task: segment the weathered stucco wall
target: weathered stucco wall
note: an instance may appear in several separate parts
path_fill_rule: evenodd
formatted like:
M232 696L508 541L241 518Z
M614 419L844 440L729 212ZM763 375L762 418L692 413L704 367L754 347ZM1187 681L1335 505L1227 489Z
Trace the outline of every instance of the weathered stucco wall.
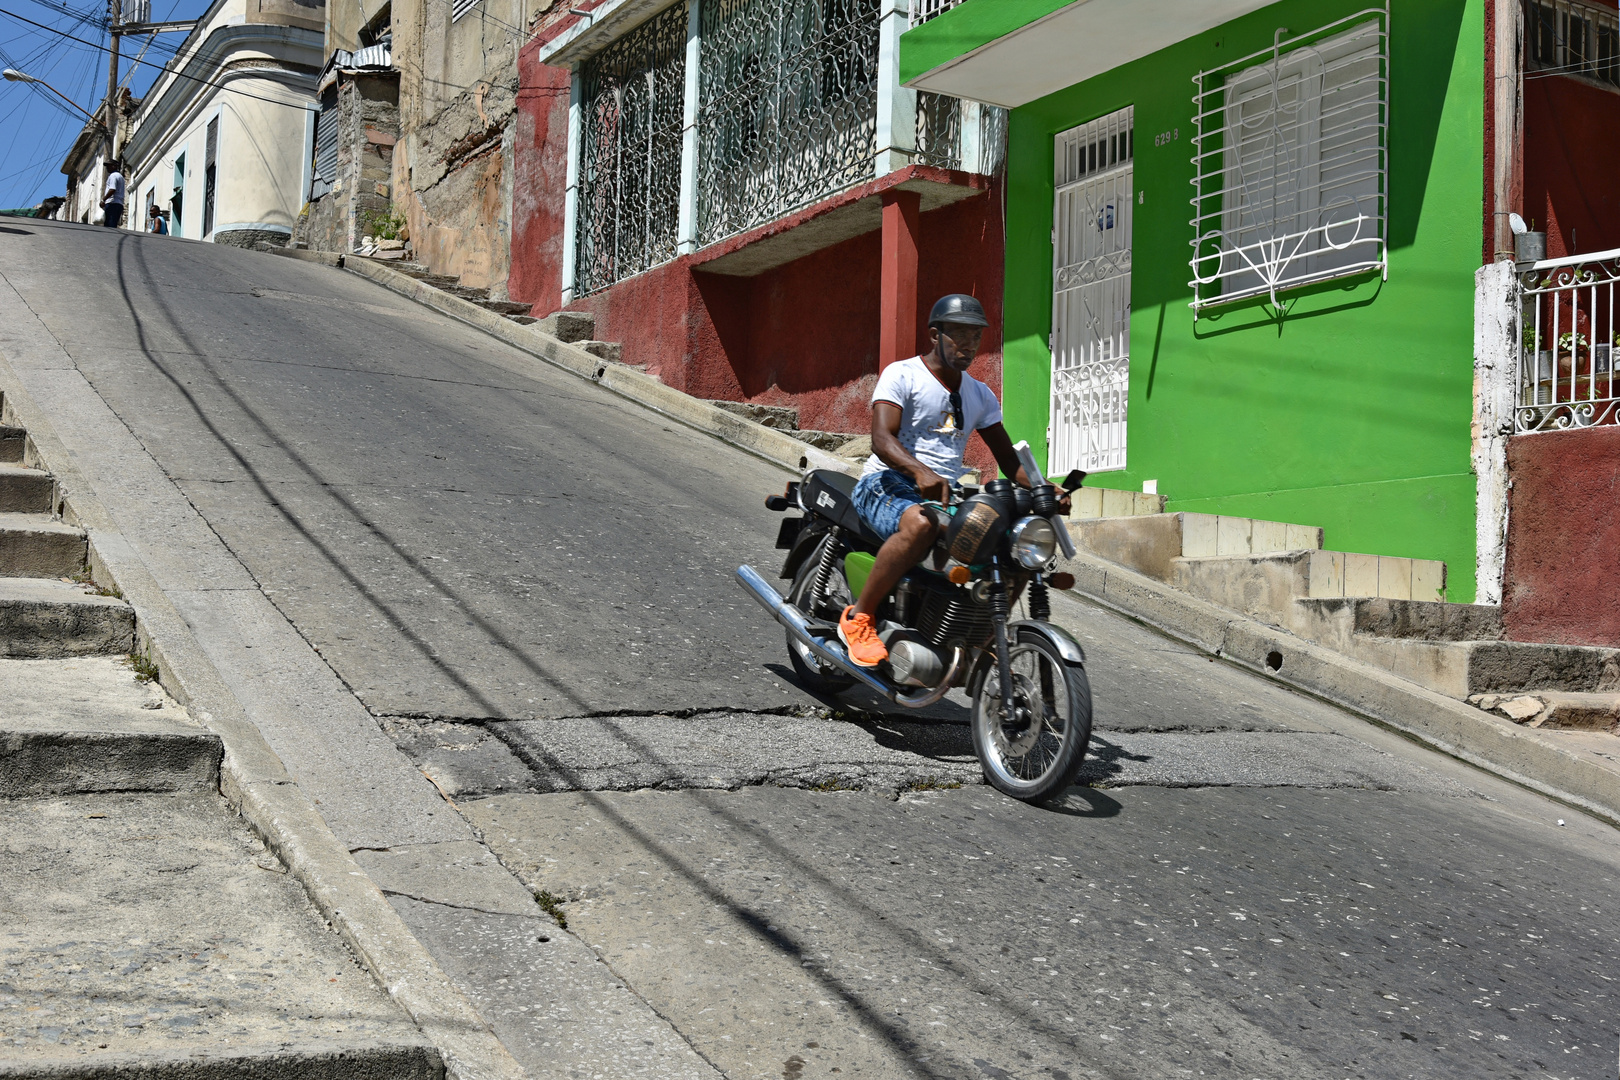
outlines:
M1509 440L1507 457L1510 480L1506 582L1503 599L1503 620L1512 640L1620 646L1620 527L1615 508L1620 502L1620 427L1608 426L1521 436Z

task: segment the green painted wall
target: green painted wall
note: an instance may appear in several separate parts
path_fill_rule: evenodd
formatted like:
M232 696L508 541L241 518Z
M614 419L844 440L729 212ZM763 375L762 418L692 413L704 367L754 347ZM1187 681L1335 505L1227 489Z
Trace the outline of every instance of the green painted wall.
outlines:
M1446 560L1449 600L1473 600L1475 490L1469 462L1472 382L1473 274L1480 259L1483 205L1483 0L1393 0L1390 38L1388 281L1365 275L1287 294L1281 318L1262 299L1224 307L1193 321L1189 302L1192 76L1270 45L1275 27L1312 30L1367 6L1328 0L1285 1L1013 111L1010 121L1003 394L1012 437L1043 446L1048 418L1054 134L1128 105L1135 105L1135 187L1146 199L1135 208L1127 471L1097 475L1098 486L1140 490L1143 480L1156 479L1172 510L1215 512L1323 526L1331 549ZM966 14L988 0L973 0L951 14ZM1178 133L1156 148L1162 132Z

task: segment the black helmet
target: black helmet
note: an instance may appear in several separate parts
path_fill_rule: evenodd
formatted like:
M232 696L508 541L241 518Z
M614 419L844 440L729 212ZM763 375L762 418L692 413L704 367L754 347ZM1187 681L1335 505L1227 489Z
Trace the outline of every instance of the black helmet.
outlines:
M946 323L984 327L989 325L983 306L976 298L965 294L949 294L939 299L932 307L928 321L930 328Z

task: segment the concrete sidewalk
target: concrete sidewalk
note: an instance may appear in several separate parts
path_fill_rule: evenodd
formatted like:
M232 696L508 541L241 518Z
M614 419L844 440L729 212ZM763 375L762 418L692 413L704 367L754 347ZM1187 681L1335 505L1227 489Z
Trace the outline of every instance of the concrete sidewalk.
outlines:
M285 1075L416 1080L443 1076L440 1056L405 1014L352 958L301 888L218 793L221 743L155 684L142 683L121 657L87 657L63 660L0 660L0 792L0 876L0 1077L114 1076L138 1070L142 1076L233 1077Z

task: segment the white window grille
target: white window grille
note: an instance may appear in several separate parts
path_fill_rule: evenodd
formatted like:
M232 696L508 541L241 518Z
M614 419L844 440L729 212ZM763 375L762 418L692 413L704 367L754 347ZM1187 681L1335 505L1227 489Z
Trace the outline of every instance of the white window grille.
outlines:
M677 252L685 81L687 5L683 2L671 6L629 32L587 62L577 77L582 80L582 108L578 154L579 186L574 295L590 292L674 258Z
M966 1L964 0L911 0L910 7L910 25L914 27L927 22Z
M474 9L480 0L452 0L452 11L451 22L458 21Z
M1620 14L1615 10L1567 0L1530 0L1526 10L1526 45L1527 67L1543 75L1568 75L1594 80L1611 87L1620 87Z
M1126 465L1126 426L1129 385L1129 337L1133 206L1133 109L1129 107L1055 137L1056 193L1053 224L1054 276L1051 413L1048 472L1054 476L1076 468L1092 472L1123 469Z
M1275 305L1279 291L1350 274L1386 270L1387 9L1366 10L1283 43L1280 29L1273 47L1195 77L1192 305L1194 312L1213 304L1266 294Z

